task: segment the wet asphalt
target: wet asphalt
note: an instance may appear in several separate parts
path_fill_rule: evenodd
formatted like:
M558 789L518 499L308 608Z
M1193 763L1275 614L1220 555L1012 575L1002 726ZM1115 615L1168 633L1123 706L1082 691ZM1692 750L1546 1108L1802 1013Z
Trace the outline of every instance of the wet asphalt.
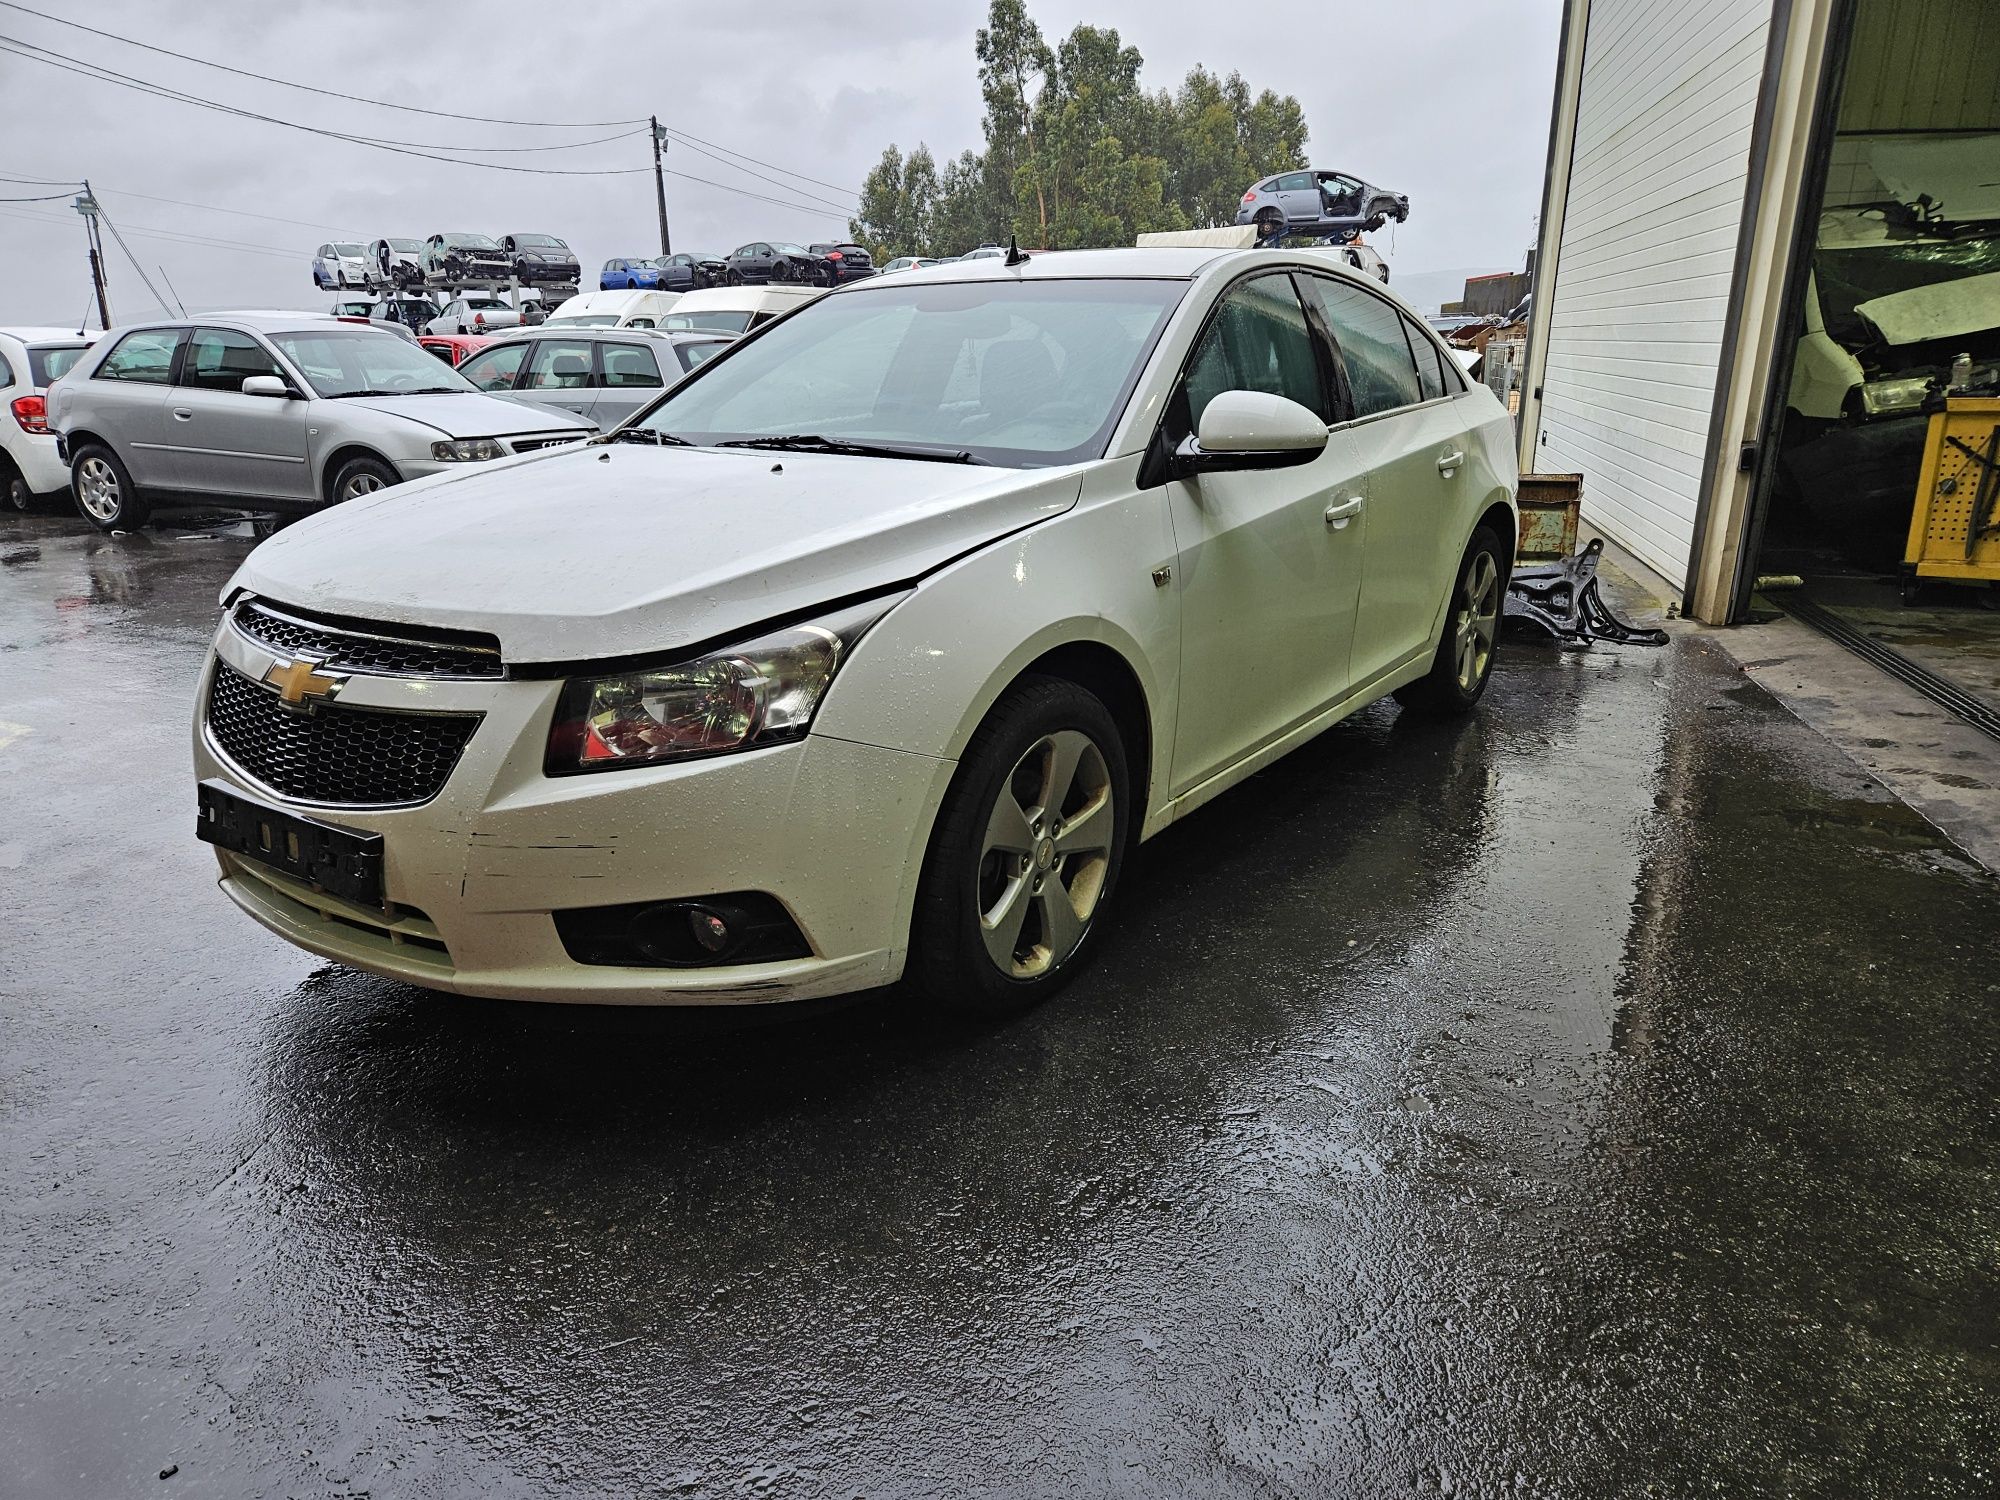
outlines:
M0 1495L1542 1496L1992 1496L2000 1486L2000 886L1739 674L1709 641L1570 654L1513 641L1478 717L1441 728L1371 708L1144 848L1101 958L1058 1002L1001 1026L955 1027L884 1001L737 1029L451 999L329 966L266 935L229 906L193 833L187 721L218 585L251 544L243 528L100 537L71 518L0 521Z

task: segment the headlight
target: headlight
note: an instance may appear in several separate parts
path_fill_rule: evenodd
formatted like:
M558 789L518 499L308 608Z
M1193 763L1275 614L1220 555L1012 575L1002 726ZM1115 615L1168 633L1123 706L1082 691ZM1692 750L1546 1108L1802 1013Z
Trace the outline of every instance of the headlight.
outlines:
M431 450L434 459L446 462L464 462L492 460L507 456L504 448L493 439L483 438L471 440L453 440L433 442Z
M666 762L760 747L803 738L835 673L864 633L906 595L897 594L761 636L749 642L686 661L602 677L571 679L560 696L545 755L546 774L563 775Z
M1918 410L1926 397L1933 381L1929 375L1916 376L1870 381L1861 386L1861 403L1864 414L1869 417Z

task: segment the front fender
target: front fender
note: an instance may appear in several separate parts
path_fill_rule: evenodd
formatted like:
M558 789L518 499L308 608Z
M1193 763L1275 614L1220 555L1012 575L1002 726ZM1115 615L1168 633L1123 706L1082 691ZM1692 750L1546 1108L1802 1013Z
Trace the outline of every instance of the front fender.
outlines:
M816 718L814 731L955 762L993 705L1036 659L1061 646L1087 642L1109 648L1125 661L1140 686L1150 720L1150 765L1133 771L1148 777L1148 834L1164 808L1179 674L1180 608L1172 572L1175 550L1164 490L1135 491L1137 459L1108 459L1085 474L1076 508L960 559L929 577L866 636L837 678ZM1155 584L1153 573L1165 569L1165 583Z

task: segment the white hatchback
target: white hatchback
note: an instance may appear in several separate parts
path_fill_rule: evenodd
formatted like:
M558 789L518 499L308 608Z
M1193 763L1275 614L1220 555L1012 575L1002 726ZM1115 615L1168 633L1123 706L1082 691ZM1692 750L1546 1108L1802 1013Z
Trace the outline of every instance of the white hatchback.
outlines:
M1133 846L1360 707L1393 691L1413 710L1468 711L1486 689L1516 525L1509 418L1406 307L1329 254L1175 249L1052 253L918 269L831 292L713 359L623 428L580 448L507 460L352 501L260 545L229 584L194 723L201 837L217 847L222 888L247 914L303 948L367 970L462 994L579 1002L756 1004L910 981L942 1003L990 1013L1030 1002L1068 979L1105 929Z

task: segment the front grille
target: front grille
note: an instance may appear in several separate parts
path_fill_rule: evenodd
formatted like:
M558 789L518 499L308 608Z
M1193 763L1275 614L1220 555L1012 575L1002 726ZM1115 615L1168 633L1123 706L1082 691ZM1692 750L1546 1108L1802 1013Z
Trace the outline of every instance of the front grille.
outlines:
M441 791L481 718L478 714L421 714L378 712L321 702L310 716L284 708L276 694L223 662L217 662L208 704L207 727L217 746L250 778L283 796L300 801L347 806L394 806L427 802Z
M336 624L299 611L277 609L256 600L245 600L237 605L230 618L237 631L264 648L286 656L311 655L332 668L375 675L491 679L504 675L497 640L490 636L449 640L441 633L433 640L391 633L400 628Z
M554 446L580 442L589 434L579 433L545 437L516 438L507 440L515 453L524 453Z

